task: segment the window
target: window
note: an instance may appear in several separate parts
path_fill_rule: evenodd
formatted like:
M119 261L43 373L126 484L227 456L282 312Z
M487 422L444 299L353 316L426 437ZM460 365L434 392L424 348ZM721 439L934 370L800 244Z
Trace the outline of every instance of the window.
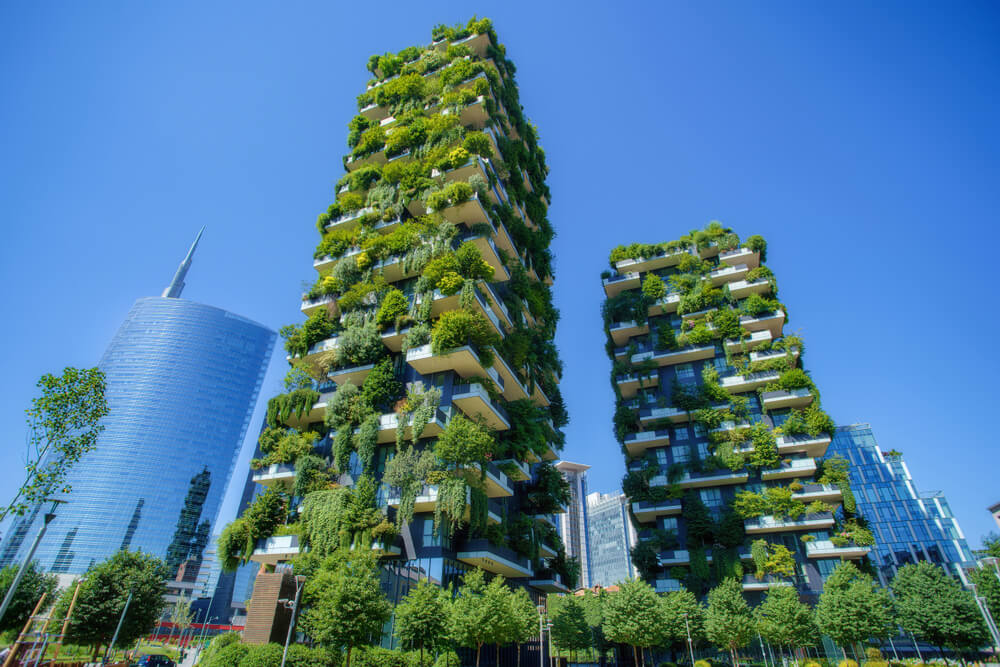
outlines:
M428 518L424 520L423 527L422 546L442 546L441 534L434 535L434 522L432 518Z
M675 441L684 441L689 439L689 435L687 427L676 427L674 430L674 436L672 439Z
M684 463L690 461L690 451L688 445L677 445L672 448L672 458L675 463Z
M668 466L667 449L656 449L655 452L657 463L662 467Z
M675 372L677 380L682 383L691 383L696 381L696 377L693 365L694 364L688 363L677 365Z
M671 531L676 534L677 529L678 525L678 521L676 517L661 517L661 530Z
M706 443L698 443L698 447L699 459L703 460L707 459L709 455L708 444Z
M700 497L704 505L712 511L721 509L723 504L721 490L716 488L700 489Z
M713 362L715 369L721 377L726 375L730 373L731 368L729 365L725 356L718 356L713 359Z
M697 437L706 437L707 432L703 424L697 422L694 426L694 435Z

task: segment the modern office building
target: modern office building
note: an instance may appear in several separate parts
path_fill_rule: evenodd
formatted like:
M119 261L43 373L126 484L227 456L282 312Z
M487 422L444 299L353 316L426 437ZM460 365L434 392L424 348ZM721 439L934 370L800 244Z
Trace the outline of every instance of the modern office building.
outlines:
M557 384L560 368L553 340L558 314L551 302L552 265L546 164L534 127L523 117L513 68L487 19L456 28L435 27L432 43L372 58L368 66L374 77L358 98L358 114L349 122L347 172L337 185L335 201L317 222L321 238L311 263L320 275L300 306L308 322L289 332L286 348L295 367L308 370L314 381L272 398L255 481L294 494L294 481L306 455L317 482L292 499L303 518L322 507L339 516L332 504L347 496L370 507L372 526L353 524L341 536L313 532L306 518L302 535L282 534L260 541L251 559L261 564L244 635L247 641L266 641L273 633L283 574L306 542L317 556L341 549L346 539L357 549L375 548L380 557L385 592L397 601L420 579L457 586L463 573L477 567L526 589L538 601L545 592L565 591L575 583L556 527L562 475L554 466L567 417ZM292 455L272 446L276 438L301 438L315 444L314 454ZM516 661L514 647L500 651L502 661ZM523 659L538 661L527 644Z
M599 586L605 588L636 576L631 560L630 550L637 542L637 533L630 519L628 498L623 493L607 494L596 492L586 496L588 527L588 539L590 587Z
M274 331L223 309L179 299L197 242L197 238L163 296L142 298L136 301L98 365L106 376L109 411L96 447L71 468L67 480L72 488L34 556L45 570L76 575L120 549L140 550L168 560L175 573L183 567L183 578L194 581L236 458L242 444L274 344ZM41 518L30 513L16 523L0 548L0 567L18 561L37 532Z
M987 508L993 518L999 529L1000 529L1000 503L995 503Z
M863 423L838 427L827 455L841 455L849 461L851 486L859 511L867 520L876 539L876 545L871 554L882 585L888 585L898 568L906 564L927 561L937 564L964 581L966 569L975 567L975 560L963 533L942 492L919 492L900 452L893 450L884 453L879 447L870 425Z
M819 462L831 440L835 424L820 408L819 392L801 366L802 340L784 333L787 307L777 300L777 282L765 264L766 242L757 235L744 241L718 223L713 224L668 243L619 246L608 258L614 270L602 274L606 299L603 310L616 399L614 427L628 466L622 489L629 496L634 517L643 527L632 565L661 592L687 587L699 594L724 577L742 575L744 589L753 602L772 586L795 585L807 599L818 594L824 578L842 558L862 558L869 552L870 535L851 517L839 522L833 511L842 501L843 471L824 470Z
M588 588L592 586L590 576L589 553L588 505L587 500L588 496L586 472L591 466L567 461L560 461L555 466L564 476L569 484L570 496L568 511L559 516L559 530L567 555L577 559L580 565L580 577L577 583L579 588Z

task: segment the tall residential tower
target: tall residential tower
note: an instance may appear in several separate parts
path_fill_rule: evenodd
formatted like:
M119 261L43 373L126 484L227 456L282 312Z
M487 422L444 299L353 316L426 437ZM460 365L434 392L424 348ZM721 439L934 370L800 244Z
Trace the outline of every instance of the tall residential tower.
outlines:
M44 569L58 573L78 574L121 549L142 550L165 559L175 571L183 565L185 578L194 579L246 432L274 344L274 331L223 309L179 299L197 242L197 238L162 297L145 297L136 301L98 365L106 376L109 412L96 446L70 470L67 481L73 488L34 556ZM0 548L0 567L17 561L38 529L42 518L30 514L16 521Z
M570 495L560 472L552 465L562 444L566 414L557 384L561 367L553 341L558 314L551 302L552 265L545 156L519 102L513 68L487 19L455 28L435 27L432 43L370 58L371 80L358 98L358 114L349 123L346 173L336 186L335 202L318 219L319 242L310 264L319 276L301 303L307 322L285 330L291 370L287 393L272 398L255 479L269 488L224 535L220 556L229 567L247 556L261 564L246 632L264 641L255 616L279 595L277 583L261 584L279 575L305 548L320 556L345 548L375 549L380 554L384 589L396 601L420 578L447 586L474 567L502 575L534 596L575 585L575 566L562 547L553 516L564 511ZM301 526L260 541L254 553L245 553L238 538L252 521L258 534L273 534L284 520L271 524L259 509L276 502L300 508L289 516Z
M795 584L804 595L815 595L840 558L862 558L868 553L872 535L852 517L853 507L845 507L847 517L839 526L833 510L843 502L847 470L819 464L831 440L835 424L820 408L819 393L800 363L804 345L799 337L783 333L787 309L777 298L777 282L764 263L767 243L755 235L743 242L728 229L716 223L669 243L624 245L613 250L603 284L607 298L603 310L616 404L614 428L628 464L623 486L636 520L642 525L632 564L662 592L686 587L700 594L723 577L742 576L744 589L755 597L770 587Z

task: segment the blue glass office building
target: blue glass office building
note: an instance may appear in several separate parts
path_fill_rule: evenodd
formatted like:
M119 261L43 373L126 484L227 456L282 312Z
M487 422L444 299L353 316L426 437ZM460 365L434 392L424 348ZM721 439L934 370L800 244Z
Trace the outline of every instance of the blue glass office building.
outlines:
M827 455L839 454L850 461L850 482L860 512L869 522L877 542L871 553L882 584L888 584L898 568L908 563L927 561L940 565L953 575L964 579L963 563L967 567L973 566L973 557L963 533L941 492L919 493L899 451L881 452L869 423L838 427Z
M191 252L163 297L140 298L133 306L98 365L106 375L109 412L96 448L71 469L68 480L73 488L34 556L44 569L58 573L79 573L123 548L151 553L167 560L173 568L187 567L186 578L196 575L203 549L211 535L225 490L248 427L275 340L273 330L219 308L179 299ZM0 567L20 560L39 530L41 518L30 513L15 523L0 547Z

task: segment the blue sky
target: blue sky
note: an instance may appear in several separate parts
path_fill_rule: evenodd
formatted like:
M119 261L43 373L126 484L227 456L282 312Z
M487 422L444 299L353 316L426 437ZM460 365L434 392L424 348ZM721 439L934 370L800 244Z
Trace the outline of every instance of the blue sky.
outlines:
M229 309L274 327L299 320L300 284L313 279L314 218L331 202L355 97L364 87L368 55L428 41L433 23L465 21L473 10L492 19L518 70L523 106L539 127L551 170L551 219L557 229L555 301L562 314L558 340L566 367L563 388L570 412L565 458L591 464L591 490L617 489L624 465L610 428L612 399L599 312L608 249L621 242L669 240L717 218L742 235L764 234L793 330L806 337L806 362L823 394L824 405L839 423L870 421L883 448L902 450L921 490L944 490L974 547L993 524L984 506L1000 499L993 418L998 361L991 344L999 319L991 304L1000 176L999 17L992 3L742 3L575 3L571 12L548 3L351 3L7 3L0 7L0 147L0 197L5 241L0 246L0 302L5 322L0 360L0 466L14 472L24 449L23 413L41 373L95 364L134 299L162 291L200 225L208 225L184 297ZM284 355L275 356L261 399L278 392ZM0 498L14 491L17 474L0 478Z

